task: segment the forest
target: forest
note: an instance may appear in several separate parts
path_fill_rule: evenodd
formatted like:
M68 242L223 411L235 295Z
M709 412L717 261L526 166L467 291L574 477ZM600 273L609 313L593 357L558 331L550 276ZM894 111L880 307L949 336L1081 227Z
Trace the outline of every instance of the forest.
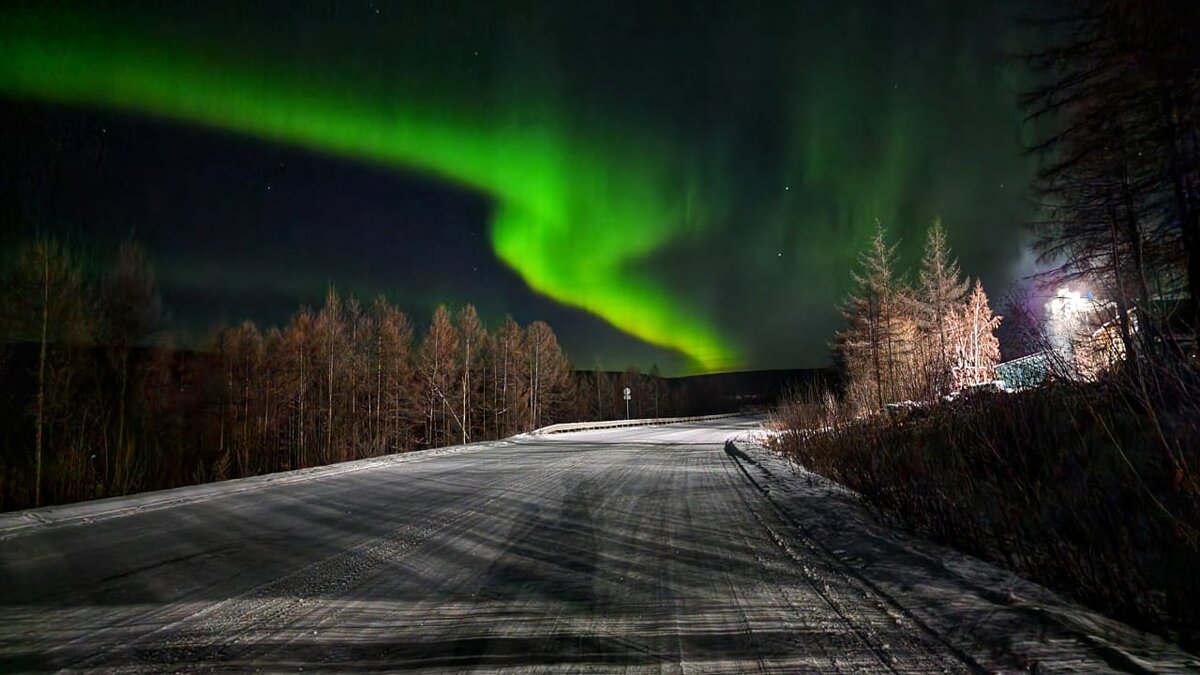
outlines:
M574 372L551 327L539 320L522 327L509 316L495 326L487 326L470 303L453 311L442 305L421 325L381 296L365 304L330 287L320 308L301 307L284 326L261 328L250 321L217 328L195 345L169 327L152 266L137 241L123 243L110 269L93 271L78 253L51 238L29 241L5 262L0 311L4 339L0 344L0 443L0 511L62 503L301 468L404 451L501 438L558 422L621 418L627 415L621 389L633 390L629 413L633 418L686 414L707 406L683 384L637 370Z

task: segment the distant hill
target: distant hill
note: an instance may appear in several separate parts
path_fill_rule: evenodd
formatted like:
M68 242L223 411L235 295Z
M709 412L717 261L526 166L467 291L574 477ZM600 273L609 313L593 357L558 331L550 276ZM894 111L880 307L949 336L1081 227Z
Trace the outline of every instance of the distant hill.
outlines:
M838 382L838 372L832 368L814 369L792 369L745 371L718 373L671 378L671 382L677 383L689 390L697 402L702 402L705 407L723 411L774 406L787 393L812 387L836 387Z
M838 384L838 372L832 368L791 369L740 371L662 378L661 382L671 391L677 403L669 408L676 414L705 414L760 409L776 405L790 391L802 391L811 387L837 388ZM629 373L622 371L603 371L599 374L605 379L605 386L616 388L628 383ZM580 385L588 388L593 387L595 371L575 371ZM606 410L605 419L623 411ZM640 373L639 378L646 378L646 373Z

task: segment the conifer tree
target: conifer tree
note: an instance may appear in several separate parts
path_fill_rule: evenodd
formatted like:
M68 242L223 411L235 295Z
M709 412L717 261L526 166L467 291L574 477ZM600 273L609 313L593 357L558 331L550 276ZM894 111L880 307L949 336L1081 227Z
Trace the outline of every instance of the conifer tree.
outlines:
M844 301L841 311L849 326L837 335L837 346L845 362L851 391L860 406L870 400L875 408L882 410L887 402L894 399L897 391L893 377L897 372L898 344L903 338L900 329L899 315L904 298L893 275L895 260L895 246L886 244L884 228L878 223L871 247L859 254L860 271L851 274L856 287Z
M963 277L957 261L952 256L946 240L945 231L940 219L935 219L928 231L923 257L921 261L915 298L915 319L924 339L922 352L927 389L926 394L930 399L944 394L950 385L951 348L949 326L967 294L969 284Z
M995 379L995 367L1000 361L999 342L995 334L1002 318L993 313L981 282L977 280L965 303L957 313L957 318L950 323L954 355L953 369L955 384L958 388L987 383Z

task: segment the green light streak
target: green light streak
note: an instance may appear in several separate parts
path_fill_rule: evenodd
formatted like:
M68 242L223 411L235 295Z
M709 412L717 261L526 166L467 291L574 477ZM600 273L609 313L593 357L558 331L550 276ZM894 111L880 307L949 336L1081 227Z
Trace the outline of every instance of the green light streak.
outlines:
M97 106L197 124L343 156L421 171L487 194L497 202L490 232L494 251L536 291L598 315L621 330L653 344L674 349L688 356L700 372L727 369L740 365L738 352L722 335L638 267L644 258L687 232L696 205L688 207L684 183L663 163L634 143L595 131L580 132L548 114L523 124L504 123L513 115L472 116L458 110L319 82L291 69L256 68L214 58L186 48L125 35L113 38L112 27L79 21L57 25L18 14L0 17L0 93L76 106Z

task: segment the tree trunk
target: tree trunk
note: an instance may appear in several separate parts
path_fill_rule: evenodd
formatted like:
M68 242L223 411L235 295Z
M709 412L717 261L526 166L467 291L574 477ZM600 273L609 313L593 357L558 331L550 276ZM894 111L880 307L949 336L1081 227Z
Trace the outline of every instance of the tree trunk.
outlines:
M1128 303L1121 266L1120 256L1117 233L1116 213L1110 208L1110 241L1115 287L1115 301L1117 309L1117 318L1119 331L1126 358L1137 369L1137 361L1129 323Z
M36 402L35 445L35 491L34 506L41 506L41 491L43 458L45 369L47 354L49 286L49 254L48 245L43 244L43 296L38 375L38 385Z
M306 453L305 440L305 415L306 381L305 356L303 348L301 346L299 364L300 364L299 393L299 412L298 431L299 443L297 449L297 465L293 468L303 468Z

